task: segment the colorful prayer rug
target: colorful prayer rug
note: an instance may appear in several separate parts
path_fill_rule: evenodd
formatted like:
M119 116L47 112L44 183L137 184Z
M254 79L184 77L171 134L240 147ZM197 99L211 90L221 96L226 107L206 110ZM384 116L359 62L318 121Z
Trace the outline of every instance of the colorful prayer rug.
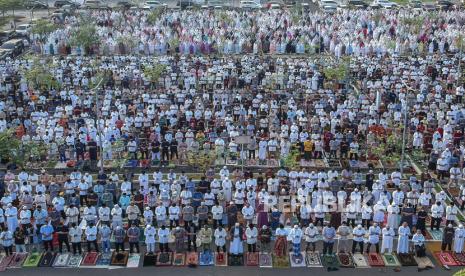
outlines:
M339 253L337 254L338 260L340 264L341 267L350 268L354 268L355 266L352 257L350 253L348 253L342 252L344 253Z
M185 253L174 253L173 260L173 266L185 266L186 257Z
M431 260L426 256L424 257L417 257L415 256L414 258L418 265L418 268L421 269L429 268L433 268L435 267Z
M117 251L113 252L111 259L110 266L120 266L125 267L127 264L129 253L125 251L123 252L115 252Z
M106 252L108 253L101 253L97 260L95 267L100 268L106 268L110 265L111 261L112 253L110 252Z
M89 252L85 254L83 259L81 262L80 267L84 267L82 268L89 267L93 267L97 264L96 263L99 256L99 253L95 252Z
M214 256L211 251L207 250L203 252L200 252L199 255L199 265L202 266L210 266L214 265Z
M70 257L70 253L65 253L63 254L57 254L57 255L54 262L52 266L55 267L65 267L69 264L68 263Z
M398 259L402 266L417 266L417 264L414 258L414 254L410 253L400 253L402 254L397 254Z
M55 253L49 252L45 252L42 256L41 258L38 266L41 267L51 267L53 264L55 256Z
M381 255L383 259L385 266L390 267L396 267L401 266L401 265L396 256L390 253L386 253Z
M156 266L171 266L172 264L172 253L166 252L161 252L157 254L157 257Z
M447 265L448 266L457 266L459 265L455 260L453 256L452 256L450 252L435 252L433 253L436 258L443 266Z
M219 253L215 253L215 266L227 266L227 253L221 252Z
M246 255L246 265L249 266L258 266L259 264L259 253L257 252L247 252Z
M67 267L79 267L80 264L82 260L82 256L80 255L71 255L68 261Z
M368 262L364 255L360 253L356 253L352 255L356 268L368 268L370 267Z
M339 267L339 262L336 255L326 255L322 254L321 257L321 261L322 265L328 269L340 268Z
M197 252L190 252L186 254L186 262L189 267L194 267L198 266L198 256Z
M300 254L289 253L289 258L291 267L306 267L306 260L305 256L306 256L305 252L298 253Z
M228 254L228 262L229 266L243 266L244 264L244 258L242 254Z
M22 266L22 265L27 257L28 254L26 253L16 253L15 252L14 257L8 266L8 268L21 268Z
M10 263L14 257L13 253L12 255L8 256L5 256L0 262L0 271L5 271Z
M272 255L268 252L261 252L259 255L259 266L263 268L271 268L273 264L272 259Z
M138 268L139 266L140 258L140 254L136 253L134 253L129 255L128 260L126 267L131 268Z
M39 263L41 258L41 254L36 252L33 252L27 257L23 265L23 267L37 267Z
M459 265L464 266L465 264L465 254L463 253L458 253L452 252L452 257L453 255L454 259Z
M323 267L320 257L320 256L319 252L307 252L306 260L307 262L307 267Z
M367 258L368 264L373 267L380 267L385 266L383 259L378 253L368 253Z
M427 229L427 231L431 237L431 239L437 241L441 241L442 239L443 233L442 229L436 230L437 229L431 230L432 229Z

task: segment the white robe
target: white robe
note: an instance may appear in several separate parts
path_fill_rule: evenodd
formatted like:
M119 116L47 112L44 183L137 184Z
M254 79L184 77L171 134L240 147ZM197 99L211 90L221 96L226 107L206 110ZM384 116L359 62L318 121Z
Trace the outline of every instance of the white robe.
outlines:
M387 228L383 228L382 233L382 239L381 254L383 254L386 249L388 253L392 253L393 245L393 241L395 234L393 227L388 230Z
M458 228L455 230L454 243L454 252L458 253L462 253L463 252L464 244L465 232L465 228Z
M398 240L397 249L397 253L408 253L409 251L409 242L410 228L408 227L400 226L398 230L399 237Z
M234 236L230 244L230 254L242 254L243 252L243 242L241 241L241 237L239 237L239 232L240 234L239 228L235 228L234 232Z

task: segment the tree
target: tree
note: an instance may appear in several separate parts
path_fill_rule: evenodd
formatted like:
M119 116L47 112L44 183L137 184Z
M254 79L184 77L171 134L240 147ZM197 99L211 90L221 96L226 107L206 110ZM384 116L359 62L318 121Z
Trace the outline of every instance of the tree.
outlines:
M18 139L13 129L9 129L0 133L0 149L1 163L5 164L9 162L12 162L16 163L20 160L21 154L20 155L21 147L21 140Z
M50 72L54 65L49 59L42 59L34 58L33 63L31 68L24 72L24 75L29 85L33 87L34 89L47 90L54 88L60 88L60 83L56 79L54 75Z
M90 21L86 22L85 19L82 22L82 24L75 28L74 33L73 31L70 39L71 45L75 46L80 47L84 50L84 54L87 54L91 52L90 50L92 46L99 44L100 38L97 33L96 26Z
M147 17L147 22L152 25L155 25L156 23L160 18L164 11L164 7L157 7L150 12Z
M54 31L58 28L54 23L49 21L49 20L44 19L40 19L38 20L37 20L31 30L32 33L38 35L43 42L44 42L48 34L52 33Z
M152 85L157 83L160 77L165 73L166 69L166 65L160 63L154 62L153 64L148 66L144 66L143 71L144 74L148 79L151 83Z
M0 0L0 10L1 10L4 17L5 13L6 12L11 10L12 11L14 16L14 10L24 8L25 0Z

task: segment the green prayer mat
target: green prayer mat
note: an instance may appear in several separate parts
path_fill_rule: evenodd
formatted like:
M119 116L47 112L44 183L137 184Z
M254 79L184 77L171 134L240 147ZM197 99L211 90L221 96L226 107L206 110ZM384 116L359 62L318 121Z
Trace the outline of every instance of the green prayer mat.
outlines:
M394 267L401 266L400 262L398 260L395 255L394 255L390 253L386 253L381 255L385 264L385 266L390 267Z
M23 265L23 267L37 267L41 259L41 256L42 254L35 252L33 253L31 253L26 259Z
M336 255L323 255L322 253L321 257L321 261L323 266L327 268L339 268L340 266L340 264L338 260Z
M273 264L273 268L288 268L290 267L290 263L288 255L287 255L280 257L273 255L272 260Z

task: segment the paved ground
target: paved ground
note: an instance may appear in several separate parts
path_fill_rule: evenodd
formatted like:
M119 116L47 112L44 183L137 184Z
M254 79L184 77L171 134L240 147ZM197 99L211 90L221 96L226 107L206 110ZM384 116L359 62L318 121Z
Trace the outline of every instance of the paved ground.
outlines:
M457 268L447 271L441 268L436 268L432 270L417 272L416 267L402 268L400 272L395 272L390 268L377 269L373 268L365 269L357 269L347 268L332 272L328 272L322 268L306 268L272 269L249 267L202 267L194 268L154 267L141 268L127 269L77 269L39 268L8 270L2 273L2 275L28 276L51 275L64 275L69 276L78 275L82 276L83 274L105 276L133 276L135 273L138 276L150 275L165 276L186 276L187 273L190 276L235 276L239 275L244 276L282 276L288 273L292 273L292 276L306 276L314 274L337 275L341 275L350 276L355 275L359 276L392 275L404 275L415 274L427 276L430 275L440 276L451 275L461 269Z

